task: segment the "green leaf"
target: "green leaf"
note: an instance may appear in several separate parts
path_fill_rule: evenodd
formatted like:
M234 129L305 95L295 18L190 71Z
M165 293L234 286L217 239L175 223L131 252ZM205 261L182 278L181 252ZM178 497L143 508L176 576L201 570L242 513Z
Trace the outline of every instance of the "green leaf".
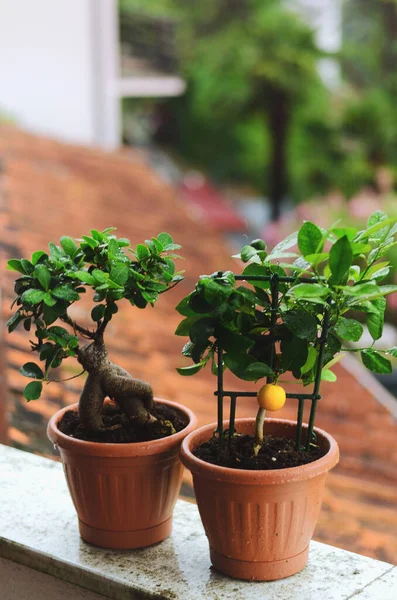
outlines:
M244 379L248 381L257 381L263 377L272 376L274 373L270 366L260 362L254 362L248 366L245 370L244 375Z
M394 347L388 350L388 353L394 357L397 358L397 346Z
M94 239L100 243L105 243L107 240L107 236L98 230L92 229L90 232L93 238Z
M189 376L194 375L200 371L205 365L207 361L202 361L202 362L186 367L178 368L176 369L179 374L183 376Z
M272 260L277 260L287 258L294 258L298 256L298 254L297 253L287 252L280 252L276 253L272 253L267 256L266 261L267 263L271 261Z
M157 237L157 238L161 244L165 247L168 245L173 244L173 239L170 234L169 234L165 232L161 232Z
M53 326L48 329L48 333L53 334L60 336L64 336L65 338L69 338L70 336L69 332L63 327L59 326Z
M31 262L26 259L21 259L21 264L23 268L25 273L28 275L32 274L34 270L34 266Z
M44 378L44 375L40 367L36 364L32 362L26 362L19 370L19 371L23 376L31 378L40 380Z
M376 278L382 278L388 274L390 270L388 261L384 261L373 265L368 269L365 275L366 280L367 279Z
M190 295L188 295L188 296L182 299L180 303L176 306L176 310L182 315L187 317L195 315L195 313L189 305Z
M257 256L257 250L250 245L245 245L241 250L240 254L242 262L248 262L252 257Z
M91 249L95 249L99 244L99 242L88 236L83 235L82 238L88 245Z
M45 295L45 292L41 290L35 289L32 288L27 290L22 294L21 299L23 303L34 305L40 303L43 299Z
M323 369L321 373L321 380L331 382L335 382L337 379L337 377L335 373L330 370L326 369Z
M321 253L319 253L307 255L305 255L305 260L311 265L316 266L329 258L329 253L325 252Z
M95 285L96 281L96 279L91 274L86 271L76 271L71 273L68 275L72 278L77 279L83 283L90 285Z
M283 240L278 243L272 250L272 254L278 254L279 252L283 252L288 249L289 249L297 244L298 240L298 231L296 231L289 235Z
M334 329L338 336L344 340L356 342L360 339L363 333L363 329L362 325L357 320L340 317Z
M79 340L78 340L77 336L70 336L68 340L68 347L72 349L77 348L79 344Z
M50 286L51 276L50 272L46 266L42 264L40 264L35 267L34 275L37 278L44 290L48 291L48 290Z
M323 360L323 365L327 365L330 361L334 359L334 356L340 352L342 344L339 338L331 332L328 336L325 348Z
M55 259L58 259L62 257L62 252L58 246L57 246L52 242L49 243L50 256Z
M225 285L223 281L214 279L210 277L204 277L206 278L201 278L197 284L196 289L197 291L204 299L207 302L212 306L217 306L221 304L227 300L234 289L230 285Z
M78 293L72 288L65 285L56 288L52 290L52 294L57 298L71 302L78 300L79 300L80 297Z
M376 373L383 374L390 374L392 371L392 367L390 361L377 351L371 349L361 350L361 356L363 364L371 371Z
M378 298L380 299L373 300L371 304L372 304L374 308L373 312L368 312L366 315L366 323L370 334L373 339L376 340L380 339L383 333L384 319L386 307L386 298Z
M369 295L375 293L379 293L379 288L375 282L369 282L367 283L358 283L352 286L342 286L340 287L346 294L354 296L364 296Z
M314 366L316 362L318 356L318 352L314 346L309 346L307 359L305 363L301 368L301 373L302 375L310 371Z
M51 307L46 304L45 303L43 313L44 317L44 321L46 325L50 325L54 322L60 317L59 312L55 310Z
M146 246L142 244L138 244L136 248L136 250L137 256L139 260L143 260L149 257L150 257L150 252Z
M335 356L329 361L325 363L323 363L323 368L328 369L338 362L343 358L344 354L345 353L340 353Z
M48 291L44 296L43 300L46 305L51 307L55 305L57 301Z
M35 400L39 398L41 394L43 385L42 386L42 382L36 381L32 381L34 382L30 382L25 388L24 391L24 397L25 397L27 401Z
M96 281L97 282L101 284L103 284L107 282L109 277L108 273L106 273L99 269L94 269L92 272L92 274Z
M331 285L343 283L346 276L352 263L353 255L351 244L346 235L345 235L334 243L330 251L329 264L332 275L330 279Z
M130 246L130 240L126 238L118 238L117 241L118 246L121 247L126 247Z
M11 259L7 261L7 269L10 270L17 271L25 275L25 271L22 265L21 260L17 259Z
M187 357L191 357L191 353L193 348L194 348L194 344L189 340L183 347L182 351L182 355Z
M353 243L351 244L353 256L364 255L368 254L371 250L372 246L370 244L362 243Z
M246 281L252 285L258 288L263 289L268 289L270 286L270 281L269 268L261 265L255 264L250 264L243 270L243 274L246 278ZM248 276L257 276L268 277L267 281L263 281L259 280L258 281L250 280Z
M37 264L42 257L46 257L47 258L48 256L44 251L40 250L32 253L32 264L35 265Z
M24 318L18 311L7 321L6 325L8 329L9 334L10 333L16 329L19 324Z
M194 322L190 327L189 336L192 342L196 344L207 344L209 337L213 335L214 331L215 320L211 317L202 317Z
M193 292L189 298L189 306L194 313L195 314L199 313L200 315L209 313L213 310L213 306L210 304L196 292Z
M334 227L330 230L339 238L345 236L347 236L348 240L351 241L354 239L358 232L356 228L352 227L348 227L342 228L338 227Z
M78 248L77 244L75 242L71 237L66 236L62 236L60 239L60 243L63 249L66 254L72 257L77 252Z
M217 340L223 349L230 354L232 353L234 354L247 352L254 344L252 340L242 335L241 333L233 331L223 326L219 326L217 329Z
M202 315L194 315L183 320L178 326L175 332L175 335L181 336L185 336L189 335L190 329L191 327L197 320L202 318Z
M284 371L295 371L300 373L301 368L305 365L308 358L309 347L306 340L298 338L291 338L293 339L282 340L280 345L281 353L281 365Z
M119 254L119 246L116 239L111 239L109 242L108 249L109 253L113 255L114 256L118 256Z
M114 282L121 286L123 286L127 281L129 277L129 270L127 266L121 265L120 266L116 266L112 267L110 274L110 279Z
M163 249L164 251L169 252L181 249L182 246L178 244L173 243L171 244L167 244ZM176 254L175 257L177 257Z
M292 333L299 338L306 339L313 341L316 339L317 333L317 322L314 316L301 309L293 309L283 314L283 322Z
M258 297L253 290L244 286L240 286L234 291L238 294L244 298L245 304L247 304L251 307L254 308L256 304L263 306L268 306L268 299L266 295L266 300L265 304L262 295L258 299Z
M382 285L384 286L379 286L380 294L383 296L393 293L397 292L397 285Z
M257 250L260 251L265 251L266 249L266 243L261 239L255 239L250 242L250 246L251 246Z
M105 305L101 304L100 305L96 305L92 310L91 312L91 316L92 320L96 322L100 321L103 317L105 313Z
M393 225L397 222L397 218L391 218L381 219L376 220L375 215L376 213L370 217L368 222L375 222L372 226L361 232L357 236L354 241L359 241L362 239L367 239L374 236L374 234L379 232L380 230L385 229L385 232L381 233L379 236L375 236L375 239L381 239L389 232L385 228ZM374 219L371 218L374 217Z
M321 230L314 224L309 221L302 226L298 233L298 245L299 249L303 256L317 254L321 249L323 236Z
M163 252L164 248L163 244L157 239L159 238L154 237L153 236L152 241L156 249L159 254L162 252Z
M308 298L320 298L327 295L329 291L327 287L320 284L312 283L314 284L306 283L301 283L290 288L288 292L289 295L293 295L295 298L299 298L303 299Z
M360 276L361 272L360 267L357 265L352 265L349 270L348 278L350 278L347 280L353 280L351 281L357 282ZM328 275L329 278L330 274L330 272Z
M251 357L246 354L237 354L227 353L223 355L224 363L231 372L239 378L245 380L245 373L249 365L257 362L255 358Z
M40 360L44 360L48 358L48 357L53 351L55 347L51 342L47 342L43 344L40 350Z

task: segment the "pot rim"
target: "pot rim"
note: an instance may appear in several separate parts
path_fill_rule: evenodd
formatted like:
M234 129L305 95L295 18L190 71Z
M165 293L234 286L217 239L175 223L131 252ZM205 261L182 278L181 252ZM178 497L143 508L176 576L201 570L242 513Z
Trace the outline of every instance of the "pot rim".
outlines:
M59 447L63 450L70 451L86 455L105 456L116 456L123 457L140 456L154 454L167 450L181 442L184 437L195 429L197 422L195 414L187 407L176 402L154 397L155 404L162 404L172 407L181 412L189 419L187 424L182 430L164 438L142 442L113 443L101 442L92 442L71 437L61 432L58 427L58 423L67 411L78 411L78 403L71 404L59 410L50 418L47 428L47 436L54 445Z
M212 433L217 427L216 422L199 428L189 434L183 441L181 447L181 461L192 473L210 479L239 484L261 485L299 481L312 478L325 473L336 465L339 459L339 449L336 440L325 431L319 428L314 428L316 435L325 439L329 446L328 452L322 457L308 464L284 469L262 470L235 469L212 464L196 457L192 452L198 445L206 440L206 435ZM264 426L279 425L285 425L291 428L296 428L296 421L284 419L266 418ZM255 424L255 418L240 418L235 421L236 427L240 424ZM224 425L228 426L228 421L224 421ZM302 425L307 428L307 423Z

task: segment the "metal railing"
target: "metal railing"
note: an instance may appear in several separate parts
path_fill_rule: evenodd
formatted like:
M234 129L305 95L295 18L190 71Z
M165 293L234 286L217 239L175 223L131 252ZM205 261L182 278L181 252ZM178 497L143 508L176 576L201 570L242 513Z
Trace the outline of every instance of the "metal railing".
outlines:
M315 441L314 426L317 404L321 397L319 393L325 346L326 345L329 326L329 314L326 308L324 310L321 331L318 341L319 348L314 385L311 393L286 393L287 398L298 399L296 439L296 446L298 450L304 449L308 451L312 442ZM228 436L230 442L235 432L235 422L236 402L238 397L257 397L256 392L225 391L223 387L223 348L218 344L217 349L218 364L217 369L217 391L214 393L218 401L218 419L216 433L220 439L224 439L223 416L223 399L226 397L230 398L230 410ZM270 282L271 294L271 312L270 337L272 342L270 360L270 366L273 371L276 353L276 345L275 332L277 324L277 314L279 310L279 282L296 282L296 277L288 276L280 276L276 273L270 276L261 276L235 275L236 281L264 281ZM304 404L307 399L311 401L309 421L306 433L305 445L302 447L302 437ZM312 278L299 278L306 283L318 283L320 279ZM274 378L268 377L266 382L271 383Z

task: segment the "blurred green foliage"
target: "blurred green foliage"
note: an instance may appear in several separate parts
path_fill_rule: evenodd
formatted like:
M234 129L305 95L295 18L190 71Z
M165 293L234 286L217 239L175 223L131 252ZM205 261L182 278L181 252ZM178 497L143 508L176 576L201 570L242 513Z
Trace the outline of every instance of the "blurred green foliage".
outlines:
M348 198L365 185L376 187L376 173L379 166L387 165L393 169L397 159L397 110L395 100L397 88L397 40L397 0L346 0L343 4L343 47L335 59L341 62L342 80L338 90L329 90L321 81L316 66L321 53L315 43L314 33L292 8L293 4L277 0L175 0L121 0L122 9L132 8L156 15L174 16L177 22L177 46L188 91L183 97L170 99L165 102L172 126L179 134L172 136L172 144L187 161L203 169L218 180L249 183L265 194L289 194L296 202L337 188Z

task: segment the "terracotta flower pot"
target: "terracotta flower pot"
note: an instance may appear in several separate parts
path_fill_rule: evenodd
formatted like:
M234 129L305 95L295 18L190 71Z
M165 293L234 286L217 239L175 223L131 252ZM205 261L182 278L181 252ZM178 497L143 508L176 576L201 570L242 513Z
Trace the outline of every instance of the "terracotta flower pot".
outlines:
M130 549L148 546L161 541L170 534L172 526L172 513L181 485L183 470L179 457L180 445L184 437L194 429L196 421L194 414L189 409L171 401L156 400L156 402L173 407L187 417L188 424L184 429L171 436L153 441L134 443L100 443L79 440L66 435L59 431L57 424L68 410L77 410L77 404L69 406L57 412L49 421L47 432L49 439L59 448L70 493L78 515L80 534L84 540L98 546L119 549Z
M211 560L215 568L232 577L250 580L272 580L284 578L301 570L307 562L309 545L316 523L321 505L326 474L338 461L339 453L337 444L333 438L320 429L315 429L318 442L327 452L325 456L307 465L284 469L255 471L226 468L210 464L195 457L191 452L211 437L216 425L212 424L192 432L182 443L181 458L185 466L192 472L196 497L202 521L209 541ZM291 421L278 419L266 419L264 426L265 433L277 436L295 437L296 423ZM236 423L237 432L254 435L255 419L238 419Z

